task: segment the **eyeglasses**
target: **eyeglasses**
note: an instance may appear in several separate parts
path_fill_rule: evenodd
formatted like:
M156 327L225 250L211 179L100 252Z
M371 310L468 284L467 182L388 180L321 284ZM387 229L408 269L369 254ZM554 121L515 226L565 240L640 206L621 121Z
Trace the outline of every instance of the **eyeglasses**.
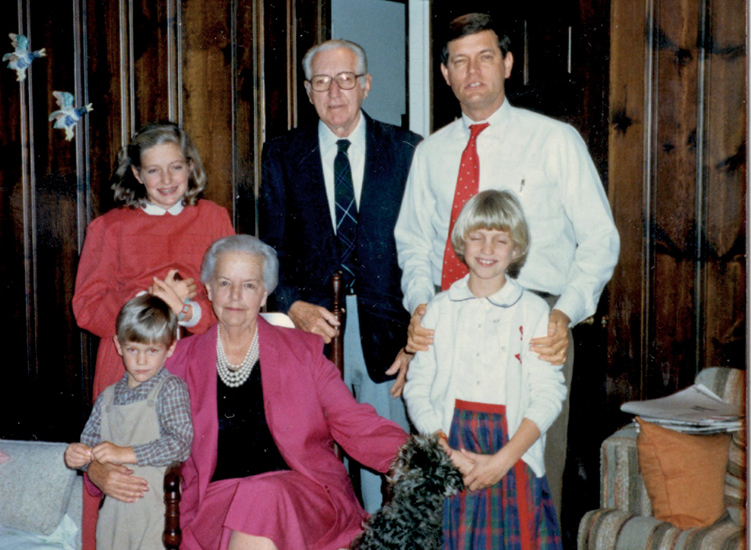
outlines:
M366 76L363 74L356 74L352 72L342 72L333 77L326 75L315 75L309 80L312 90L316 92L325 92L330 89L332 81L335 81L338 87L343 90L349 90L354 88L358 77Z

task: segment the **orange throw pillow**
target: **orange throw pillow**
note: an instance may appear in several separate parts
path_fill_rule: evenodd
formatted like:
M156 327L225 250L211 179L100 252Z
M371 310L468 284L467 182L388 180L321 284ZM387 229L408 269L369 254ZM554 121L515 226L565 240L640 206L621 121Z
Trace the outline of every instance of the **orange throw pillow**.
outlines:
M653 424L637 418L640 428L637 443L640 468L655 518L668 522L681 529L709 526L716 522L726 511L724 500L724 487L730 438L729 434L709 435L695 435L682 433Z

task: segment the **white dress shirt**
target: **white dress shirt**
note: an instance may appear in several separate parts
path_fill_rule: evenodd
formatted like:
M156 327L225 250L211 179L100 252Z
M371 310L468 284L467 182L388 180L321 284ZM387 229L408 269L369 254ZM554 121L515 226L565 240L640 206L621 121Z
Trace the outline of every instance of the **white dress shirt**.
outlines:
M530 252L518 280L524 288L549 293L560 297L555 307L568 315L574 325L594 313L599 298L616 265L619 251L619 238L602 184L583 140L570 125L511 105L507 101L487 121L491 125L479 135L477 142L480 170L479 189L507 189L515 192L520 199L530 231ZM411 314L419 304L428 302L440 284L443 258L460 159L469 138L469 125L476 123L465 116L446 126L417 146L395 232L399 263L403 270L402 285L405 306Z
M508 352L509 346L496 336L500 333L508 334L510 330L508 324L509 318L499 306L493 303L492 299L478 299L472 295L468 288L462 286L448 293L457 301L456 306L459 310L457 321L458 331L454 344L457 349L457 359L456 368L463 374L456 379L456 398L471 402L501 405L506 403L505 369L500 366L509 360Z
M505 404L509 439L515 434L524 418L534 421L542 435L521 458L541 477L545 471L543 456L546 431L560 413L567 392L561 366L542 361L530 348L529 343L532 338L546 335L550 309L543 299L523 289L515 280L509 278L499 291L486 298L476 298L468 288L469 275L453 284L447 292L438 293L430 302L423 320L424 327L435 330L434 343L427 352L417 352L410 364L404 389L404 398L411 421L421 434L429 434L441 430L449 434L456 399L492 404Z
M351 142L347 153L350 163L354 189L355 200L359 211L360 201L363 184L366 147L366 127L365 118L360 111L360 118L357 125L350 135L345 138L339 138L319 119L318 134L324 180L334 231L336 233L335 185L334 168L334 163L338 150L337 140L346 139Z

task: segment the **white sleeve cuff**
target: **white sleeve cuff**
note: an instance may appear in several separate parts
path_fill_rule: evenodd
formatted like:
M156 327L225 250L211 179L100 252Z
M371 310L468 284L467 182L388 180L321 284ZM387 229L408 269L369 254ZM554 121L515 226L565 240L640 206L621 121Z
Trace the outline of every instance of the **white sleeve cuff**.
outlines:
M179 321L179 325L186 328L190 328L196 325L200 322L202 313L202 309L198 302L189 300L185 303L192 305L192 315L189 321Z

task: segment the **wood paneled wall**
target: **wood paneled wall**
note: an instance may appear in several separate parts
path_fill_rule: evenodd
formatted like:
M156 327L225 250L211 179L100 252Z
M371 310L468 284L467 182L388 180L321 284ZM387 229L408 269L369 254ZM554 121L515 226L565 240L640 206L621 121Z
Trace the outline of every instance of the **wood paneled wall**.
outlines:
M88 413L94 339L77 329L70 307L78 258L89 220L113 207L108 182L118 151L141 124L156 119L176 119L194 136L210 178L207 197L230 209L238 231L255 232L254 189L259 179L259 153L264 138L315 119L303 90L299 61L306 48L328 36L329 0L9 0L0 23L0 52L11 52L9 32L28 35L32 49L46 48L47 57L36 60L23 83L3 64L0 75L0 299L3 306L4 378L0 396L0 438L70 440L76 437ZM578 107L561 113L584 134L605 180L622 240L621 258L601 311L604 322L584 329L608 347L589 351L604 358L576 370L584 377L607 370L607 402L614 412L625 399L662 395L689 384L700 367L717 364L746 367L746 98L745 0L549 0L550 10L516 6L509 14L517 22L539 14L545 25L572 27L573 72L562 80L531 67L530 83L554 115L560 99ZM94 110L77 126L75 140L69 142L46 120L55 106L53 90L74 92L78 105L93 102ZM554 45L567 37L557 32L543 38ZM454 3L436 1L433 5L455 10ZM437 73L434 87L445 87Z
M113 207L109 182L118 151L141 125L152 120L176 120L194 137L210 179L206 197L228 208L238 231L255 233L254 189L259 179L260 150L266 133L275 135L311 116L299 76L299 61L304 51L328 34L328 0L92 0L17 0L4 3L4 18L0 24L1 52L13 52L8 33L20 33L29 37L32 49L46 48L46 57L36 60L21 83L5 65L0 70L0 222L0 302L5 305L3 328L5 380L0 391L0 438L71 440L77 437L88 413L96 339L77 329L70 307L78 261L88 221ZM63 130L53 129L47 118L57 108L52 93L55 89L75 93L77 106L92 102L94 108L77 127L74 141L65 141Z
M699 369L717 365L746 368L746 96L747 92L746 5L745 0L612 0L611 27L609 164L610 198L622 242L621 257L610 288L608 392L614 407L626 399L658 397L690 384Z

